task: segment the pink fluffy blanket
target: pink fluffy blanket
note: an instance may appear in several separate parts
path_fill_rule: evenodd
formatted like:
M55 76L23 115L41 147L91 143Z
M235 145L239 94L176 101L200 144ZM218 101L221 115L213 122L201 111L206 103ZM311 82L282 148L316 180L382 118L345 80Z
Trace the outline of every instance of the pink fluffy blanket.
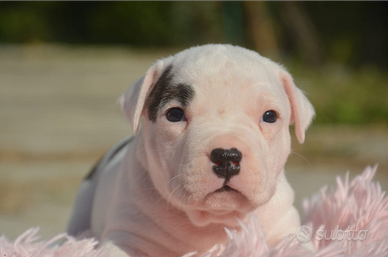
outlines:
M289 235L280 242L273 248L269 249L257 218L251 216L248 224L242 225L242 232L225 230L230 239L226 246L217 245L201 257L257 257L290 256L388 256L388 200L378 182L372 182L377 167L367 167L363 173L349 182L349 173L343 180L338 177L336 188L322 188L319 193L304 201L304 208L306 219L303 226L296 230L295 235ZM38 241L37 229L30 229L21 235L13 243L8 240L4 236L0 237L0 257L51 257L55 256L68 257L92 257L112 256L104 249L96 248L97 242L92 239L76 239L63 234L57 236L47 241ZM317 250L313 253L306 251L302 246L303 241L311 241ZM184 257L198 256L194 253L188 253Z

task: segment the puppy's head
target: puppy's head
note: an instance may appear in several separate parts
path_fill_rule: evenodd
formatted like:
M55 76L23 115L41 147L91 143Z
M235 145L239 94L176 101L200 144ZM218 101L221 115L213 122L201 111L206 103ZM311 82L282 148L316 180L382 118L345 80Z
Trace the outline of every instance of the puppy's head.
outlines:
M304 134L314 114L313 107L300 90L295 86L291 77L282 67L252 51L239 47L228 45L207 45L188 49L173 56L156 62L147 72L145 76L134 84L121 98L122 108L132 124L134 134L138 131L140 119L145 117L141 135L145 151L139 159L148 171L156 189L171 204L185 212L194 224L202 226L212 223L223 223L235 226L236 217L243 218L246 214L269 201L276 191L277 179L283 168L290 151L290 141L289 126L295 123L295 132L300 143L304 142Z

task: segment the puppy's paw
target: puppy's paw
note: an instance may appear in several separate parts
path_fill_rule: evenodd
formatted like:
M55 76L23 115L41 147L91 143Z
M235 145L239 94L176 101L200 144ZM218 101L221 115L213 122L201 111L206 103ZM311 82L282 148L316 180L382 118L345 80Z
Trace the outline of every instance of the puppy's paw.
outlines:
M314 253L315 251L316 253L316 249L315 247L311 241L303 243L302 242L302 247L310 252Z

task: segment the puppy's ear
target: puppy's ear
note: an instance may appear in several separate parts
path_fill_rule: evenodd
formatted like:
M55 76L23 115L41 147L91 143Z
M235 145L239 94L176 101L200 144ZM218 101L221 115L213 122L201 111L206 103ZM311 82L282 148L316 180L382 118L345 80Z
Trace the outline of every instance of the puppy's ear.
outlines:
M152 87L160 76L162 72L164 65L164 60L159 60L152 66L149 69L146 73L145 76L136 81L120 98L119 100L122 110L128 119L132 127L133 132L134 136L138 132L141 115L143 111L146 97Z
M290 74L282 70L281 75L281 80L289 99L291 106L291 116L290 125L295 123L295 130L296 136L300 144L304 143L305 137L305 132L310 124L312 120L315 115L315 112L313 106L300 89L296 87Z

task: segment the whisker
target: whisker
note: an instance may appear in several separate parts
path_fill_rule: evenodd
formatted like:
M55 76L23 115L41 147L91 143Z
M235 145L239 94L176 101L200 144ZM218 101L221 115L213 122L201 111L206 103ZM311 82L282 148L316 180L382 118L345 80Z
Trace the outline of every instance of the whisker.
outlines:
M181 184L175 188L170 194L168 198L167 203L168 205L170 203L170 199L173 194L176 190L182 186L182 184Z
M170 183L175 179L183 175L184 174L179 174L175 176L168 181L165 186L167 189L168 184Z
M296 155L300 157L306 161L309 166L310 166L310 163L307 158L306 158L300 154L292 150L291 151L291 155L295 154Z
M285 184L278 178L276 178L276 181L280 182L285 188Z
M181 194L181 196L180 200L178 204L178 206L182 206L182 204L181 204L184 197L184 194ZM185 185L184 187L183 185L183 189L182 187L180 192L183 192L181 191L185 189L187 185Z

